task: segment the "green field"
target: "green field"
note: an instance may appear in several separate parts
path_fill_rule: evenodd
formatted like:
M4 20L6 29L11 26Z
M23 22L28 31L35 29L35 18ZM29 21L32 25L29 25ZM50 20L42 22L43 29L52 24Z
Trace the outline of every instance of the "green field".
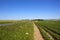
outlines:
M49 33L54 38L54 40L60 40L60 21L38 21L34 23L37 25L40 31L40 30L43 37L45 40L50 40L50 38L48 37L48 35L44 32L45 31ZM44 30L44 31L43 30Z
M0 40L33 40L33 26L31 21L13 21L14 24L12 25L10 25L0 26ZM0 21L0 24L6 24L10 23L11 24L13 22L11 21Z
M33 34L34 34L33 22L35 23L39 30L40 30L42 37L44 38L44 40L53 40L46 34L49 33L54 40L60 40L60 21L45 21L45 20L44 21L42 20L42 21L39 21L39 20L38 21L33 20L33 21L29 21L29 20L21 20L21 21L17 21L17 20L14 21L14 20L11 20L11 21L7 20L4 21L2 20L0 21L0 40L34 40L34 37ZM4 25L4 24L7 24L7 25ZM2 24L3 24L3 25ZM10 24L10 25L9 25Z

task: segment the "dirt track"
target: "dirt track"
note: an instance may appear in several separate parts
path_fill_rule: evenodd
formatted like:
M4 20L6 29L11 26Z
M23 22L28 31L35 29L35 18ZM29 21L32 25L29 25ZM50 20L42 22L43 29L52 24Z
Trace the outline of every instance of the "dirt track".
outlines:
M42 36L39 30L35 24L33 22L34 28L34 40L44 40L42 37Z

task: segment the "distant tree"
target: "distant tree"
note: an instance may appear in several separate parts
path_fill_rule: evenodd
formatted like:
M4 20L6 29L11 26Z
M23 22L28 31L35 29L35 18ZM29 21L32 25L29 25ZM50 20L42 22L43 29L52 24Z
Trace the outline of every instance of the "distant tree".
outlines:
M42 19L35 19L32 21L45 21Z

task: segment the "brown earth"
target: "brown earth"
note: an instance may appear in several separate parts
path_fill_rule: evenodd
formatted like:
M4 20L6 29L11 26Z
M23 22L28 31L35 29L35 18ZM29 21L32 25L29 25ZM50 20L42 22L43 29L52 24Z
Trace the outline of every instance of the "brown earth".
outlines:
M39 30L35 24L33 22L34 28L34 40L44 40Z

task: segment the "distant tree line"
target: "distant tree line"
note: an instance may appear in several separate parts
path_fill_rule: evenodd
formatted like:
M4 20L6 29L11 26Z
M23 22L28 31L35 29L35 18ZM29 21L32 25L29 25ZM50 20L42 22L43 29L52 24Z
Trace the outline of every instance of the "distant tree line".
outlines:
M33 19L33 21L44 21L44 19Z

